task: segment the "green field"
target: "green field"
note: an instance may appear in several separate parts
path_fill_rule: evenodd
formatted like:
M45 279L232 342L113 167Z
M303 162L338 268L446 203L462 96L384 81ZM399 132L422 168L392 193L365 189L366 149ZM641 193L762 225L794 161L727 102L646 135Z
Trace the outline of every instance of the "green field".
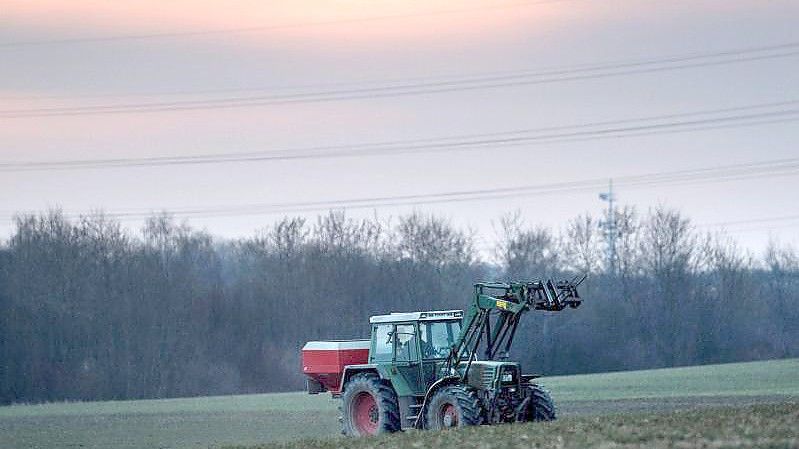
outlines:
M640 371L633 371L545 378L541 381L562 401L608 400L642 398L663 398L693 396L732 396L745 395L749 396L788 395L799 396L799 359L786 359L770 361L699 366Z
M158 400L44 404L0 407L0 448L60 448L71 447L94 448L202 448L229 445L248 445L311 438L330 438L338 435L337 404L327 394L312 396L302 393L274 394ZM595 419L618 419L618 413L625 413L625 421L645 412L658 411L670 416L671 411L710 406L736 405L746 410L751 404L776 403L799 398L799 359L628 372L544 378L541 382L550 389L565 419L553 426L588 425ZM777 406L760 406L767 412ZM706 413L698 410L683 413ZM491 428L485 432L502 432Z

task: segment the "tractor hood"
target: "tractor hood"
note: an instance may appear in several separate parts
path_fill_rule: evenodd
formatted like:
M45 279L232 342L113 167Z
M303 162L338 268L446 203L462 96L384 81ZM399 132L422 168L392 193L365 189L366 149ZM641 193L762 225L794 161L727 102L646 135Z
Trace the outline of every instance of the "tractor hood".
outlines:
M520 371L519 364L511 362L491 361L473 361L470 367L467 382L469 385L477 389L483 390L493 388L501 373L505 375L512 375L512 382L518 382ZM459 367L461 375L467 366L465 364Z

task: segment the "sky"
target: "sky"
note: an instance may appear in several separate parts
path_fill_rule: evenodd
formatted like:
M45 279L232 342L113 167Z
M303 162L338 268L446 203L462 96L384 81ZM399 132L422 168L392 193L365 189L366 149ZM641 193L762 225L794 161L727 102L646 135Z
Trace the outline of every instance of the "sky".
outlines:
M704 230L725 230L745 247L759 254L770 239L799 244L799 178L793 170L725 181L700 175L685 183L626 183L633 176L799 158L795 99L799 101L799 3L794 0L619 0L235 1L0 1L0 236L10 236L14 213L60 207L70 215L96 210L123 214L125 226L141 227L140 215L155 211L200 211L189 223L224 237L248 236L281 218L274 206L313 203L312 209L295 213L314 218L322 207L357 200L498 189L615 178L618 202L644 211L661 205L680 210ZM537 192L476 200L392 205L365 202L368 207L346 209L349 216L389 218L415 210L435 213L477 233L479 245L489 246L495 237L494 226L501 215L518 210L528 223L560 228L579 213L600 214L606 205L597 196L605 188L598 185L566 192ZM279 158L196 164L140 165L98 168L18 170L44 162L280 152L284 155L342 151L375 143L481 135L489 141L477 146L454 146L442 151L407 151L408 143L393 145L386 151L328 157ZM568 138L535 138L507 143L508 132L543 128ZM663 115L658 125L620 136L615 128L642 125L630 120ZM474 77L490 77L496 85L443 89ZM390 93L408 84L423 84L425 92ZM122 105L174 105L155 111ZM612 69L592 73L590 66L621 64ZM260 103L221 108L231 100ZM293 101L262 100L292 94ZM708 116L692 114L698 111L718 111Z

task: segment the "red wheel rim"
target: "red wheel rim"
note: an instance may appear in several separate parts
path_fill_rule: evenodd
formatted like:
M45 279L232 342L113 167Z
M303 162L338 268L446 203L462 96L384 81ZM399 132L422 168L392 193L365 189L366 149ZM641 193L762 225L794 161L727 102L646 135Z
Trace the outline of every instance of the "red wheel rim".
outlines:
M445 404L441 411L441 421L444 427L458 427L458 416L457 411L454 405L450 404Z
M379 411L374 397L369 392L361 392L354 398L352 408L352 421L359 434L366 435L373 435L377 433L379 417Z

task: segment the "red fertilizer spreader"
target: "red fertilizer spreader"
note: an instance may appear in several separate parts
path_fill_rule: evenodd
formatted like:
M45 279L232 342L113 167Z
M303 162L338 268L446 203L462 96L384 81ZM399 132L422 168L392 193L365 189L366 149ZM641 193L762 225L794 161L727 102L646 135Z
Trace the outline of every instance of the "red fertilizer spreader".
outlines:
M306 374L308 392L314 394L329 391L335 396L341 394L341 378L345 367L349 365L359 365L368 363L370 340L341 340L339 341L313 341L306 343L302 350L303 373Z

